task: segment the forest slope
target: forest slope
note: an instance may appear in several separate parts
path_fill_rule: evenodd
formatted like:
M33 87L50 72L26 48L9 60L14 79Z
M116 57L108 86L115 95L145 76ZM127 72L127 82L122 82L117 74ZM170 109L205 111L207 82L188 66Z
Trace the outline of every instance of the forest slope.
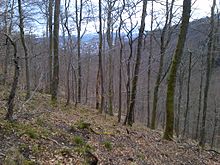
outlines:
M134 127L127 127L117 123L117 118L98 114L96 110L86 107L77 107L71 106L65 107L64 101L60 101L57 106L51 105L49 95L37 93L27 102L24 101L24 94L20 90L16 100L15 115L16 121L12 123L3 120L6 111L4 110L7 96L7 91L1 87L0 98L0 151L0 164L10 165L19 164L43 164L47 165L62 164L72 164L76 165L87 164L91 164L98 160L98 164L121 165L139 165L156 164L160 165L165 164L207 164L214 165L220 164L220 155L213 151L201 151L196 143L188 142L181 143L176 140L172 142L163 140L161 132L156 131L152 131L135 123Z

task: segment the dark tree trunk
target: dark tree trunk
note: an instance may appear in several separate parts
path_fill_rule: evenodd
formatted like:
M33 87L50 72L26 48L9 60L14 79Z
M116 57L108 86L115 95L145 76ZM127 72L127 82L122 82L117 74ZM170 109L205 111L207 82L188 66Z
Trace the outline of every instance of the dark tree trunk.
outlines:
M13 119L13 114L14 100L16 93L18 81L19 75L19 57L17 55L17 48L16 43L9 37L11 36L7 36L7 37L11 43L13 47L14 51L14 63L15 69L13 81L12 86L9 97L7 103L8 112L7 113L5 118L10 121L14 120Z
M137 53L135 66L134 75L132 82L131 100L130 103L128 117L128 125L132 126L133 122L133 118L135 103L137 88L138 79L139 71L140 66L141 58L142 42L144 33L145 25L146 10L147 6L147 0L144 0L143 3L142 15L141 19L141 23L139 31L138 43L137 48Z

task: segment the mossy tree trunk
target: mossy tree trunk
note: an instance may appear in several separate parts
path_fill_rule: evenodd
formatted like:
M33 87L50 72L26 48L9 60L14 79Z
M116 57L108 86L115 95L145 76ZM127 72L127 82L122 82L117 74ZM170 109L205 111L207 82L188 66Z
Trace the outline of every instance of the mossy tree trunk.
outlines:
M176 75L181 58L183 51L185 43L187 31L188 29L190 15L191 9L191 0L184 0L183 3L182 21L180 29L180 33L179 35L177 44L175 52L173 57L171 66L168 77L168 81L166 97L166 125L164 135L164 139L171 140L172 140L173 136L174 118L174 97L176 82Z

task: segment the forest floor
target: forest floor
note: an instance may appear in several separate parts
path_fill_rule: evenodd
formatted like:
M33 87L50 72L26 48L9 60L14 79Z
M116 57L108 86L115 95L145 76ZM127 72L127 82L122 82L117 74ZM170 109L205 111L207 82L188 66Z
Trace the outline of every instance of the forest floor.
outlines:
M6 112L5 105L8 92L1 87L0 98L0 164L7 165L30 165L34 164L51 165L78 165L95 164L97 160L99 165L168 165L189 164L200 165L204 164L211 165L220 165L220 155L213 151L202 151L196 143L191 141L185 142L179 142L175 140L171 142L162 139L162 133L158 131L153 131L143 126L136 124L132 127L128 127L117 123L117 118L106 115L99 115L96 110L86 107L65 106L65 102L61 100L56 106L51 104L49 95L37 93L27 102L24 101L24 93L20 92L16 98L15 115L15 121L10 123L3 119Z

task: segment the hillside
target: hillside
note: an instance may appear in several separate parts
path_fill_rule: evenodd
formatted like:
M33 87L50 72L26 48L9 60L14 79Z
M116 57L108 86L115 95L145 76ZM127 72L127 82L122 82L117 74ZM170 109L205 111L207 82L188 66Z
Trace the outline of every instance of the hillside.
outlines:
M56 106L51 105L49 95L37 93L27 102L23 101L24 94L20 90L16 102L16 110L15 114L16 120L12 124L4 120L5 111L4 108L6 102L7 92L1 86L0 101L1 108L0 113L0 164L6 165L27 164L42 164L46 165L65 164L72 164L76 165L87 164L95 164L98 159L98 164L127 165L168 164L207 164L214 165L220 164L220 155L213 151L201 151L199 147L194 143L189 141L181 143L176 140L172 142L163 140L161 132L156 131L152 131L144 127L136 124L131 128L117 123L116 117L111 117L107 115L99 115L96 110L86 107L77 107L71 106L65 107L63 100Z

